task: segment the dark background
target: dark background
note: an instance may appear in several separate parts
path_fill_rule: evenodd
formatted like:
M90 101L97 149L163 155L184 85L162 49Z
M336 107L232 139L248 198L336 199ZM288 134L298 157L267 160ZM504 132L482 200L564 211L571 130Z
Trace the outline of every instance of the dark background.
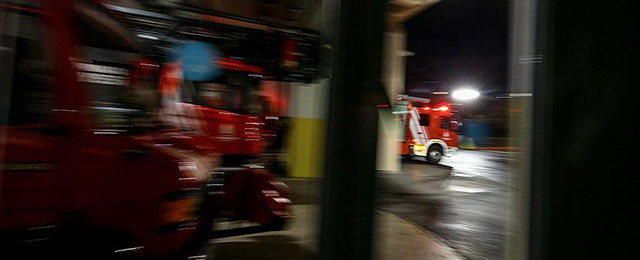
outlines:
M407 49L416 55L407 57L406 80L406 91L408 95L425 96L429 91L440 90L451 90L461 85L471 85L481 91L483 95L500 95L506 91L506 86L508 27L508 0L485 0L481 1L465 0L444 0L406 22L407 37Z
M536 65L535 105L533 137L532 186L530 259L624 259L638 254L638 187L640 131L634 121L638 116L638 99L640 93L637 64L640 59L640 18L637 14L637 3L630 1L604 2L568 0L558 1L542 0L538 3L545 7L537 16L539 20L538 43L545 61Z
M508 99L498 97L507 97L508 26L508 0L444 0L407 21L405 25L407 32L407 50L416 54L406 59L406 94L429 98L432 91L452 91L463 86L468 86L480 91L481 96L474 100L465 102L455 107L463 121L462 134L466 136L474 136L477 145L485 146L505 146L507 133ZM478 127L485 129L480 132Z

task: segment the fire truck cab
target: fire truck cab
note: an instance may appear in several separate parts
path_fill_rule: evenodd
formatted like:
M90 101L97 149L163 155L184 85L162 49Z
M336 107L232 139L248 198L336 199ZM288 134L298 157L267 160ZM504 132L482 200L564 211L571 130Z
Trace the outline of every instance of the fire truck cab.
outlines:
M216 155L184 142L191 136L175 134L170 138L154 138L154 121L131 86L136 80L136 44L126 29L97 1L52 1L28 1L31 5L25 5L20 1L3 1L0 5L0 104L0 252L1 259L27 259L45 257L109 259L132 255L149 257L182 254L204 241L212 223L201 217L200 207L205 197L203 187L216 161Z
M396 104L394 108L394 113L401 127L400 146L400 152L403 157L407 159L411 159L417 156L425 158L428 162L436 164L442 159L442 156L451 156L457 151L458 143L457 131L460 129L460 122L451 104L443 100L439 101L433 101L430 99L399 95L396 100Z

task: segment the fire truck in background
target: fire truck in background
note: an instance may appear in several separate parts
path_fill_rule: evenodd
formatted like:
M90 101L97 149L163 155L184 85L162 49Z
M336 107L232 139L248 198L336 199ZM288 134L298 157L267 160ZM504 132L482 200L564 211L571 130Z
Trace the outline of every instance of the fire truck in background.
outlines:
M461 124L453 107L450 103L445 100L435 100L404 95L397 95L394 113L402 128L400 140L400 152L403 157L407 159L411 159L417 156L425 157L428 162L436 164L440 161L443 155L448 156L452 155L457 151L458 143L458 134Z

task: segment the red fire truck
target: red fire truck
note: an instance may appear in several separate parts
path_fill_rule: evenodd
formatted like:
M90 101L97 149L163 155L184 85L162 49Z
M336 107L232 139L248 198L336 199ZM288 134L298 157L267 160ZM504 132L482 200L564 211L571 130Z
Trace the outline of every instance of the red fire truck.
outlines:
M260 226L252 229L227 231L218 230L214 231L214 237L255 231L281 229L286 221L293 217L288 209L291 202L287 194L288 188L284 183L273 178L257 159L264 149L266 142L264 134L268 108L260 93L260 81L266 76L263 69L231 55L225 55L224 51L243 52L237 47L220 51L214 46L221 37L212 27L216 26L214 22L178 17L121 7L111 8L120 13L132 22L139 36L144 35L153 39L149 44L170 47L154 52L160 62L152 64L158 68L159 78L157 89L159 94L160 112L159 118L163 124L182 131L187 131L202 137L198 145L205 145L220 155L220 165L214 169L213 183L208 183L214 204L211 209L214 213L214 217L230 220L250 221ZM153 19L175 25L167 34L160 36L161 28L146 26L143 22ZM215 70L215 76L200 72ZM241 44L225 44L235 46Z
M218 217L223 217L233 220L249 220L268 228L267 230L279 229L292 216L287 209L291 202L286 196L288 189L285 184L274 179L255 158L263 151L265 140L262 135L264 127L263 103L252 90L242 88L257 83L249 74L263 72L258 68L241 62L223 58L215 64L224 71L225 75L220 79L209 81L192 81L179 77L181 69L180 63L167 63L162 66L160 89L163 104L161 116L164 122L176 128L192 131L207 138L206 142L212 146L215 152L221 154L221 167L215 170L223 176L220 185L226 187L219 191L222 196L216 196ZM251 191L262 191L255 194Z
M439 162L443 155L448 156L452 155L456 152L458 144L457 132L460 126L460 122L451 104L445 100L435 100L404 95L398 95L394 109L394 113L402 126L400 152L403 157L410 159L418 156L425 157L427 161L434 164Z
M209 235L211 221L202 215L207 196L205 187L211 173L218 163L218 155L195 135L179 131L163 132L158 126L147 106L139 101L148 99L140 95L143 82L138 76L145 73L134 61L139 59L138 46L126 29L99 2L87 0L37 1L4 1L0 3L0 115L0 259L27 259L45 257L110 259L122 256L181 256L196 251Z

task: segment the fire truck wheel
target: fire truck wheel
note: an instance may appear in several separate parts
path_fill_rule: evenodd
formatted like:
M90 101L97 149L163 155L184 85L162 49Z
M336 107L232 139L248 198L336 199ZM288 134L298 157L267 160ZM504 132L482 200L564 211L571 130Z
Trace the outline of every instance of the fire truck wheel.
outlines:
M443 155L443 149L441 145L437 144L433 144L428 149L426 158L429 163L436 164L440 161Z

